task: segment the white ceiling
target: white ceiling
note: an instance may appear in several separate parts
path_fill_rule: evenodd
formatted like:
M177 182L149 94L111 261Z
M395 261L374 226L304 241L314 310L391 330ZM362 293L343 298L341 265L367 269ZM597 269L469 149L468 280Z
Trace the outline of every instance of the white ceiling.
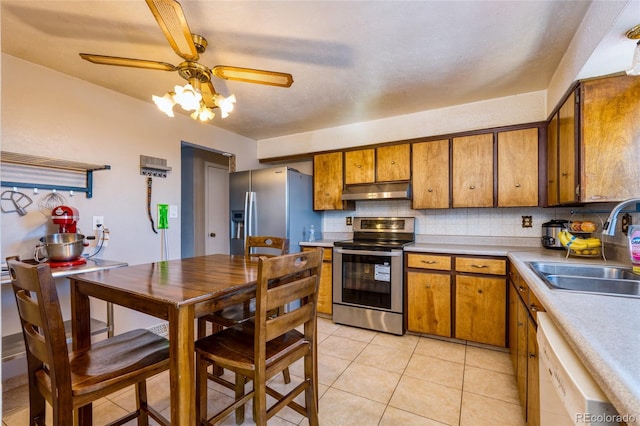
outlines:
M286 72L293 74L294 83L290 89L214 79L216 90L225 96L234 93L237 98L236 110L224 121L217 115L212 124L256 140L545 89L590 5L589 1L214 1L181 0L191 31L206 37L210 45L199 61L206 66L230 65ZM163 61L176 65L183 60L174 53L143 0L77 1L47 1L3 0L1 13L2 47L3 52L148 102L152 94L161 95L183 81L177 73L91 64L78 57L79 52ZM28 82L31 87L37 88L37 82Z

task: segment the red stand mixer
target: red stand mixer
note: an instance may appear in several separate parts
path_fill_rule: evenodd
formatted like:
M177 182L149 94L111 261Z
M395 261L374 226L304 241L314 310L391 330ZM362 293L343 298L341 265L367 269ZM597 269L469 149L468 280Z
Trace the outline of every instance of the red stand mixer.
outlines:
M77 222L79 219L79 213L77 209L73 207L61 205L54 208L51 213L51 218L54 224L59 225L59 233L77 233Z
M77 234L77 223L79 219L79 213L77 209L73 207L62 205L52 208L51 217L53 223L59 226L59 234ZM48 262L51 268L59 267L74 266L86 264L86 259L80 254L78 257L73 259L62 261L55 261L49 260Z

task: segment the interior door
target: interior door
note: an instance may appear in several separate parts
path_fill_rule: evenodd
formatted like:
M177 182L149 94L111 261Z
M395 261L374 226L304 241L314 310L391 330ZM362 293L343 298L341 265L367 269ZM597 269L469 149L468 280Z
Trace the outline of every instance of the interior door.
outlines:
M229 189L229 174L228 169L213 163L205 162L205 201L205 255L218 253L229 254L229 197L228 193Z

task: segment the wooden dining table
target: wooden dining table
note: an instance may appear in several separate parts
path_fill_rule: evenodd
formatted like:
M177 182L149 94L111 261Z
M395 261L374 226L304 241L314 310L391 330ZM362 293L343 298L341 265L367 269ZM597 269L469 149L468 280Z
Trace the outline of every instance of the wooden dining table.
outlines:
M255 296L258 265L258 258L233 255L216 254L210 255L137 265L77 275L70 277L73 349L87 348L91 343L90 326L90 297L96 298L159 318L168 322L170 346L170 366L171 424L178 426L196 424L195 411L194 320L198 317ZM93 412L90 405L80 409L80 424L87 424Z

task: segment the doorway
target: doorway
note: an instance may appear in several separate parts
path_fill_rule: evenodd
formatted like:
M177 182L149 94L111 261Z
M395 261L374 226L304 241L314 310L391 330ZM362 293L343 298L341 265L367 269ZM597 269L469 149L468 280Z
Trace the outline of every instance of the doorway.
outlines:
M221 253L228 253L228 208L222 213L207 214L207 206L209 199L206 194L209 186L218 181L219 187L213 186L215 197L221 204L228 205L228 176L231 157L227 157L221 152L208 149L183 141L181 147L181 258L205 255L210 250ZM219 168L216 173L219 178L208 184L207 169L207 162ZM221 241L226 245L222 248L207 248L209 238ZM210 237L211 232L216 234L215 238ZM214 230L210 230L212 226L216 226Z

